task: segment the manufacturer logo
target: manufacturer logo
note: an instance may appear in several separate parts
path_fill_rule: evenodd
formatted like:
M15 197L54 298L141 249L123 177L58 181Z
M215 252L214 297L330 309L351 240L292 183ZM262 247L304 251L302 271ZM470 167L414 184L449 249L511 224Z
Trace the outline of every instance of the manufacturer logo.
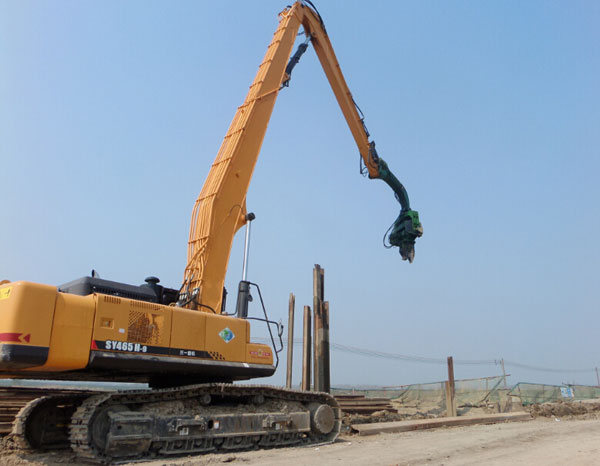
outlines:
M228 343L235 338L235 337L234 333L227 327L217 334L222 338L225 343Z

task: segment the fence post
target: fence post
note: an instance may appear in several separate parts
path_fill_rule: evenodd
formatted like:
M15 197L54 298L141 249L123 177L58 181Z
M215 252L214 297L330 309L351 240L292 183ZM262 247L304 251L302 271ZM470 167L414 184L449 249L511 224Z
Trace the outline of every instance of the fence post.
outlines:
M301 389L304 391L309 391L311 386L311 345L312 347L311 338L311 311L310 306L304 306L303 335L303 355L302 376Z
M504 359L503 358L499 361L501 362L501 366L503 374L504 382L504 386L505 390L507 388L506 375L504 363Z
M453 360L452 356L447 358L448 370L448 380L446 384L446 393L447 417L453 417L457 416L456 404L455 397L455 385L453 364Z
M292 388L293 350L294 329L294 325L295 297L293 293L290 293L289 300L288 330L288 337L287 360L286 387L286 388L290 389Z

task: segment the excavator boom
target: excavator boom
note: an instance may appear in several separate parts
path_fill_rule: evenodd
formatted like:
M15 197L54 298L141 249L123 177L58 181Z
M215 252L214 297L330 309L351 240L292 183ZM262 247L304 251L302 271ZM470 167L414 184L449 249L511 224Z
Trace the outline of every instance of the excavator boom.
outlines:
M221 310L224 280L234 235L247 222L246 196L253 171L276 99L281 89L288 86L292 71L311 41L313 46L358 148L362 160L370 178L383 180L392 188L402 208L399 216L391 227L390 244L399 247L403 259L412 261L414 257L414 241L423 231L416 211L411 211L407 192L377 153L374 142L369 140L369 134L343 75L321 17L310 1L298 1L280 13L280 22L243 104L238 108L194 207L188 244L188 257L183 282L180 306ZM301 25L306 38L290 60L291 53Z

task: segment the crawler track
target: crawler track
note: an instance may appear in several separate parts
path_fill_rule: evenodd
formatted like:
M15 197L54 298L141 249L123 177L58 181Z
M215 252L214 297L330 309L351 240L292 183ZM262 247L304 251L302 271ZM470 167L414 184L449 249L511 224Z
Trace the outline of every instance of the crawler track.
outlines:
M340 430L340 410L334 398L326 394L295 391L262 386L249 386L225 384L212 384L170 389L97 395L86 399L73 415L70 432L71 448L83 459L94 462L110 463L186 454L196 454L208 452L329 443L336 439Z
M335 399L329 394L281 389L273 387L225 384L206 384L175 388L119 392L64 394L41 397L31 401L23 408L15 420L12 433L19 445L28 448L71 448L82 460L99 463L117 463L187 454L262 448L275 448L296 445L314 445L334 442L340 432L341 412Z
M23 449L41 450L52 449L64 449L69 448L69 429L72 416L79 404L85 400L88 395L82 394L41 396L25 405L15 418L11 434L16 444Z

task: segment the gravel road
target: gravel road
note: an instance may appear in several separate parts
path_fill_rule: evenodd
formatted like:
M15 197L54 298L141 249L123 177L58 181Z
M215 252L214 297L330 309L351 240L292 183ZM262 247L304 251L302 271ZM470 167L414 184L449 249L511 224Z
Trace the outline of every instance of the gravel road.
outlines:
M434 465L454 466L483 465L489 466L520 465L560 465L581 466L600 465L600 419L574 419L538 418L531 421L449 428L393 434L382 434L366 437L344 435L334 444L320 447L267 450L227 454L215 454L131 464L137 466L201 466L221 464L237 464L246 466L315 465ZM5 452L0 459L0 463L6 466L55 466L67 464L79 464L73 455L65 453L41 454L27 454L16 452Z

